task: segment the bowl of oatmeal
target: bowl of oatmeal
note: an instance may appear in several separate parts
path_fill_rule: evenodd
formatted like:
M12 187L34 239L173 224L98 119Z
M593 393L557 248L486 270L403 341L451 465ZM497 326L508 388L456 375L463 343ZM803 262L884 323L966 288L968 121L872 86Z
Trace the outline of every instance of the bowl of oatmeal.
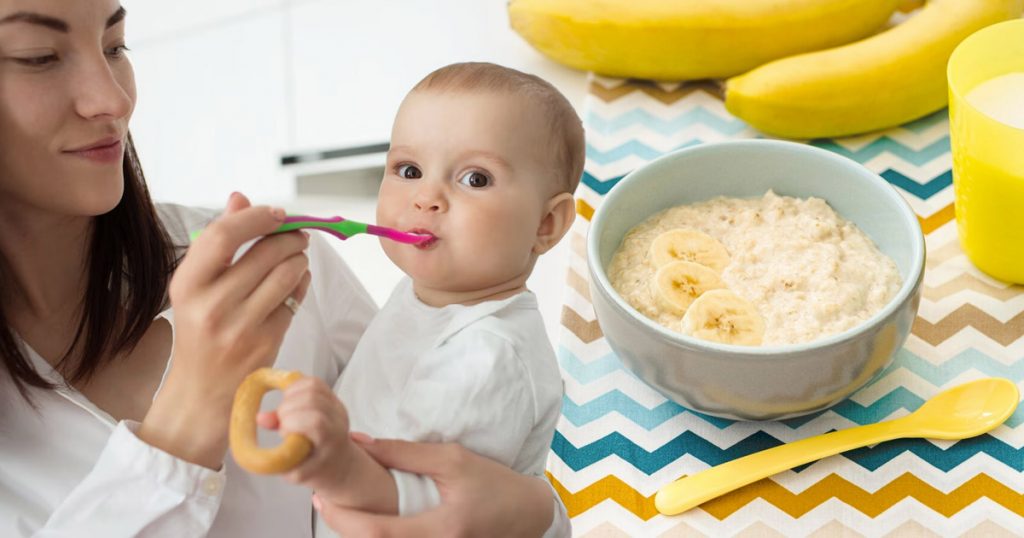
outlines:
M607 194L592 218L587 244L592 302L603 333L624 364L645 382L682 405L711 415L744 420L772 420L813 413L839 402L883 371L908 336L919 305L925 246L918 220L902 196L886 181L852 160L808 145L772 140L748 140L699 145L666 155L628 174Z

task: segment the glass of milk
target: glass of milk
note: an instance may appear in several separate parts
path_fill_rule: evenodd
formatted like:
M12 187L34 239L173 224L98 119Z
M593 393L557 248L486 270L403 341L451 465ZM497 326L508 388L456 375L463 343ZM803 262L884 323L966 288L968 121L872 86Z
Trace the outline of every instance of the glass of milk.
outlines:
M1024 283L1024 18L989 26L969 36L954 50L947 67L951 144L957 228L961 246L974 265L994 278L1010 283Z

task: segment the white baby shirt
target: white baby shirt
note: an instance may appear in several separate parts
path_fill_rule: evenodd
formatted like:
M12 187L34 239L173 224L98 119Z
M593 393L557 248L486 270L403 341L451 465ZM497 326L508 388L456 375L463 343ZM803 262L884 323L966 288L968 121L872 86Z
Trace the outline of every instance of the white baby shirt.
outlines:
M533 293L527 291L502 300L485 302L470 306L451 305L435 309L416 298L410 278L402 279L362 337L334 389L349 410L352 431L364 432L374 437L437 442L454 442L523 473L542 477L562 402L563 388L557 362ZM428 477L392 470L398 490L400 514L414 514L440 504L435 484Z

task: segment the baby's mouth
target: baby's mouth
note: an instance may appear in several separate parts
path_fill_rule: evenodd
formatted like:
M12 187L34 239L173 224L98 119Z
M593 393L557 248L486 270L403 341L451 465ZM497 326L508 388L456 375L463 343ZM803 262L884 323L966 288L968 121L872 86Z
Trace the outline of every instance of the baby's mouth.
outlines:
M415 228L407 231L410 233L421 234L431 236L427 240L414 244L417 249L424 250L432 248L440 239L429 230L421 228Z

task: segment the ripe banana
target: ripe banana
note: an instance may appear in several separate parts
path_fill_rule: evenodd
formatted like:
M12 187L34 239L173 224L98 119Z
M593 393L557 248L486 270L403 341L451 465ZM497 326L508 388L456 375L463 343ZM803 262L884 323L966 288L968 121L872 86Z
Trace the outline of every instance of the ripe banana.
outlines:
M729 290L723 289L716 289L704 293L693 302L683 317L681 327L683 333L701 339L730 344L755 346L762 343L765 327L764 320L754 305Z
M901 124L942 108L947 102L946 64L954 48L968 35L988 25L1020 16L1024 0L930 0L921 10L902 23L884 32L858 42L831 49L803 54L770 62L745 74L729 79L726 84L726 109L764 133L792 138L833 137L861 133Z
M649 252L650 258L655 267L661 267L673 261L691 261L708 267L720 274L730 262L730 257L728 251L719 241L704 233L694 229L688 229L679 228L662 233L653 240Z
M510 0L508 9L511 27L540 52L566 66L612 76L672 80L732 76L774 59L851 42L869 35L883 26L894 12L900 0Z
M665 265L658 270L652 283L652 293L663 310L676 315L683 315L694 300L709 290L722 288L726 285L715 271L705 266L690 261L674 261Z

